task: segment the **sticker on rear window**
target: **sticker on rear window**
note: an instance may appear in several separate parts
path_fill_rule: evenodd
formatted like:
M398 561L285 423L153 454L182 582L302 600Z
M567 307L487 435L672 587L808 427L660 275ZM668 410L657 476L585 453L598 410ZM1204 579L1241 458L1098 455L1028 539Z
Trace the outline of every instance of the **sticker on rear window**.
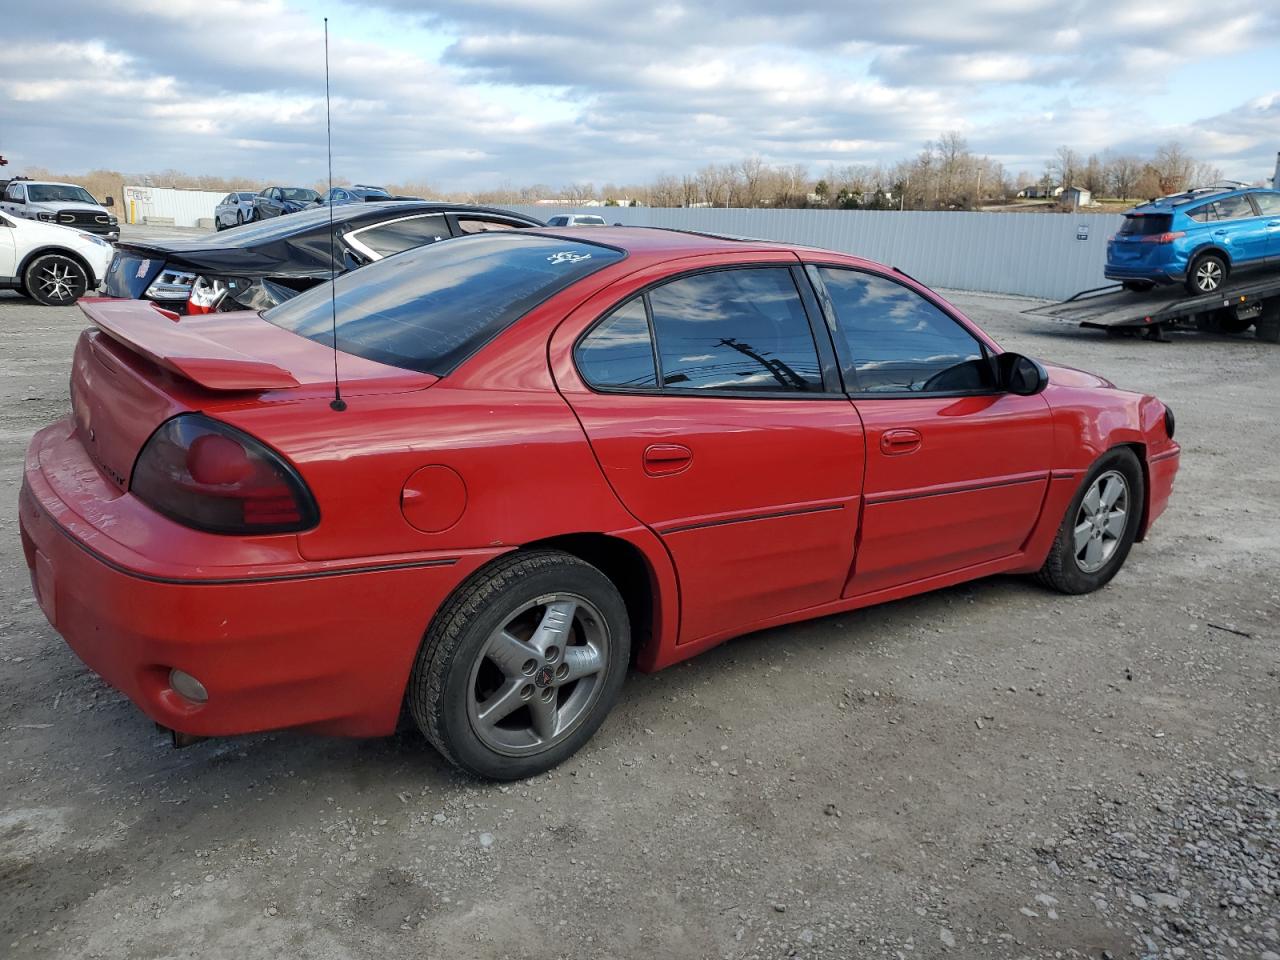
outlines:
M589 253L579 253L572 251L561 251L550 255L545 259L552 264L575 263L590 259L592 255Z

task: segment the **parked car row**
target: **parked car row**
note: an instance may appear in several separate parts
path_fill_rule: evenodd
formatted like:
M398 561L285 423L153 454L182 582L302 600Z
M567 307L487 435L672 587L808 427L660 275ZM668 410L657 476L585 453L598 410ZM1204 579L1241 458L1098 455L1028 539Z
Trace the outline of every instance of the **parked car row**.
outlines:
M215 229L220 230L307 210L317 205L342 205L355 203L422 199L413 197L392 196L384 187L359 184L351 186L332 187L322 195L311 188L298 187L270 186L256 193L245 191L234 191L228 194L215 206L214 216Z

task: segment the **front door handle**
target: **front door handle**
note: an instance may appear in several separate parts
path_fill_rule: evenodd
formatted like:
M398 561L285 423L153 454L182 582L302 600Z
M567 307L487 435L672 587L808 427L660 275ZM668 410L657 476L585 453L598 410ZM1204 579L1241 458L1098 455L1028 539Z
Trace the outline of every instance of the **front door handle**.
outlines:
M888 456L902 455L914 452L922 446L922 437L918 430L907 428L886 430L881 436L880 445L882 453Z
M654 477L675 475L682 472L692 464L693 454L689 448L680 444L653 444L646 448L643 455L643 462L645 473Z

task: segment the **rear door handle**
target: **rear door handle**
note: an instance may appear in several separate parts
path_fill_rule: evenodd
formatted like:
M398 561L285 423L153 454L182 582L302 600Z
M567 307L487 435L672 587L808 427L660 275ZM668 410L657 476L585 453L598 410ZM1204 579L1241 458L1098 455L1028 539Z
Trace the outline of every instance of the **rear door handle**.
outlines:
M693 454L689 448L680 444L653 444L646 448L643 455L644 471L650 476L669 476L682 472L691 465Z
M914 452L922 446L922 437L918 430L906 428L886 430L881 436L880 443L881 450L885 455L892 456L907 454Z

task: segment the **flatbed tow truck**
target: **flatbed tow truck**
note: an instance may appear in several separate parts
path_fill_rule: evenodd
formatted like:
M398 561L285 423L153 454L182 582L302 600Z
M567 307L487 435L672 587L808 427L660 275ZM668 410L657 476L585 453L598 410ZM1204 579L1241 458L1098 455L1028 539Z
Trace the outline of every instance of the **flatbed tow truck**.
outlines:
M1082 291L1063 301L1026 310L1025 314L1076 323L1083 328L1103 330L1109 336L1137 336L1168 343L1168 332L1177 329L1212 330L1230 334L1243 334L1252 327L1258 340L1280 344L1280 273L1267 276L1244 277L1231 280L1219 290L1209 294L1188 295L1182 285L1172 285L1141 293L1131 292L1116 284Z

